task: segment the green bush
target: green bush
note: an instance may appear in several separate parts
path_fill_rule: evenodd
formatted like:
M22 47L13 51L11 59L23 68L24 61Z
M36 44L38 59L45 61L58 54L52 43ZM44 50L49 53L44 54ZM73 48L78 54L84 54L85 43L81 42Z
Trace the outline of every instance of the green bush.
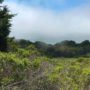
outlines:
M12 83L13 81L13 83L16 82L23 80L24 80L25 76L25 73L28 68L30 64L29 60L25 58L22 59L18 57L17 56L16 54L8 53L0 53L0 86L5 85L5 86Z

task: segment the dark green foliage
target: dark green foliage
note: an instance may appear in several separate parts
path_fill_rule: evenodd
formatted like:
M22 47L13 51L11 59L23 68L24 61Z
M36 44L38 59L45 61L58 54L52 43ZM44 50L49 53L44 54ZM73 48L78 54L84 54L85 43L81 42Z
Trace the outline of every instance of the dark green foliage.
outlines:
M7 40L7 45L8 43L7 47L9 48L7 48L8 52L16 52L18 50L19 46L14 37L10 38L10 36Z
M0 4L1 3L5 0L0 0Z
M9 10L8 10L7 6L1 6L0 9L0 51L7 51L7 38L10 32L10 29L11 25L10 21L13 16L12 14L9 14ZM1 0L0 2L2 2Z
M46 55L50 57L78 57L88 55L86 54L90 53L90 42L87 40L84 41L80 43L76 43L75 41L70 41L66 40L60 43L58 43L54 45L50 45L45 43L37 42L35 44L37 48L38 50L39 48L39 52L40 51Z
M31 45L35 47L41 54L42 56L55 57L77 57L84 56L88 56L90 52L90 42L87 40L84 41L80 43L76 43L75 41L70 41L66 40L60 43L57 43L53 45L45 43L39 41L35 42L35 43L28 40L23 40L25 39L18 40L12 39L10 40L9 38L8 45L9 43L8 48L9 50L11 48L12 51L14 51L18 48L27 49L27 47L29 47Z
M16 41L19 47L22 48L27 48L29 45L34 44L28 40L21 39Z

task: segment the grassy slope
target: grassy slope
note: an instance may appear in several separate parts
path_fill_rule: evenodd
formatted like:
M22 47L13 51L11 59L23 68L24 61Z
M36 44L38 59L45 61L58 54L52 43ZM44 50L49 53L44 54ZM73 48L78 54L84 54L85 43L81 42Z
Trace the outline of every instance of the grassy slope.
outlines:
M21 52L16 52L18 53L0 53L0 87L2 87L4 88L0 90L10 90L8 89L12 88L12 90L15 90L16 87L16 90L50 90L89 90L90 82L90 58L56 58L51 59L46 57L37 56L37 58L35 55L35 58L31 58L32 55L31 53L31 56L27 56L30 54L26 53L25 53L21 55L20 56ZM23 52L25 52L24 50Z

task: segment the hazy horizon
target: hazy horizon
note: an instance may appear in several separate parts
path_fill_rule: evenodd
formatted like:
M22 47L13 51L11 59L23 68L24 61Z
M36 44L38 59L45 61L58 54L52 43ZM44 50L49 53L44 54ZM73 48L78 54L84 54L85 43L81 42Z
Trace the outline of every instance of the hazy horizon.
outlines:
M10 36L14 36L17 39L27 39L33 41L41 41L49 43L54 43L59 42L65 40L73 40L79 42L83 41L84 40L90 40L90 9L89 11L90 5L90 1L88 0L7 0L3 3L7 5L12 13L17 13L17 16L14 17L12 23L11 33Z

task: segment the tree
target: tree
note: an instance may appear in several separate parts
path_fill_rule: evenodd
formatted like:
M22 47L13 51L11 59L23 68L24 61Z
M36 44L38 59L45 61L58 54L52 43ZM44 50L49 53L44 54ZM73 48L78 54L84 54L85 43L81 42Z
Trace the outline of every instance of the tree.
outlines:
M9 11L7 7L8 6L0 6L0 51L7 51L7 39L10 32L10 29L11 25L10 21L14 15L9 13ZM0 0L0 4L2 4L3 0Z
M81 42L80 45L81 46L83 47L90 46L90 44L89 40L85 40Z
M4 0L0 0L0 3L4 2L2 1Z

